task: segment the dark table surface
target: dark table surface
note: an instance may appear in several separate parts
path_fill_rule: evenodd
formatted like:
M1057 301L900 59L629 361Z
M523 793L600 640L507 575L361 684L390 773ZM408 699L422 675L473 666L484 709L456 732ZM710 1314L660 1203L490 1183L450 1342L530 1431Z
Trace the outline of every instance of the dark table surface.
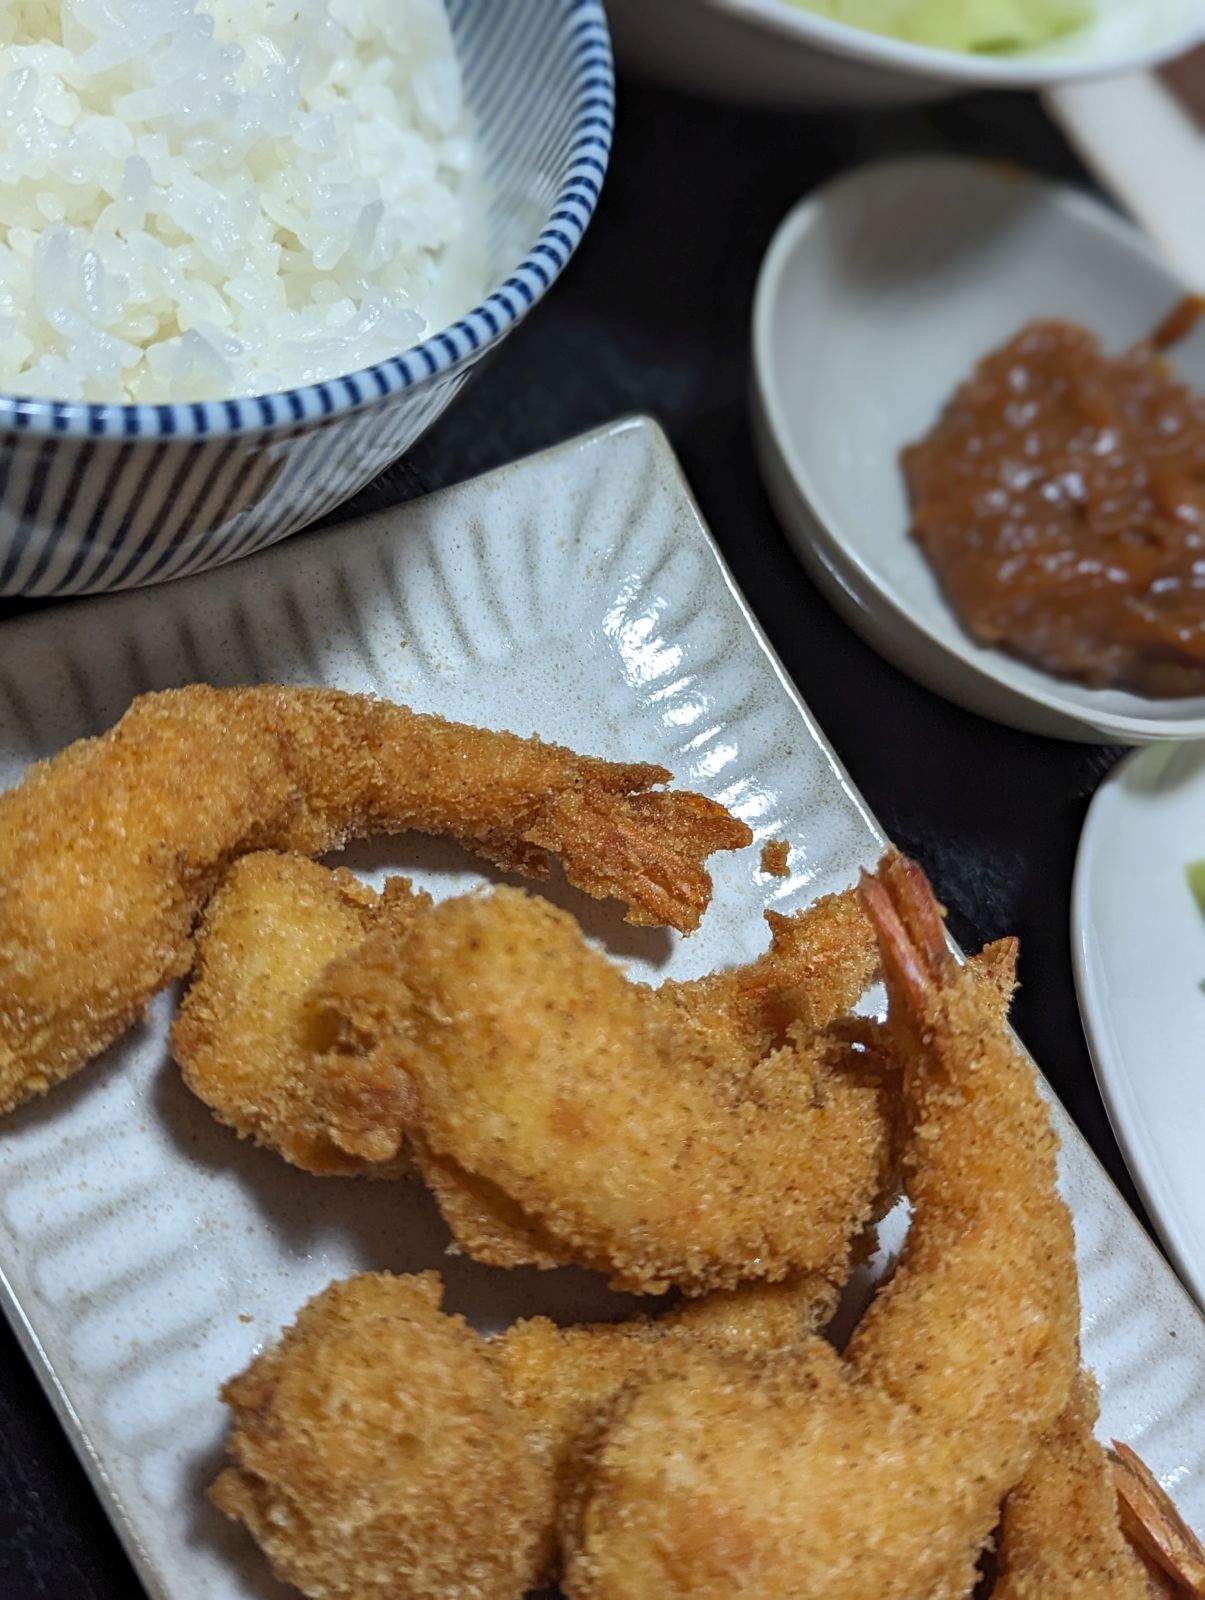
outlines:
M1040 739L985 722L934 697L882 661L831 612L798 567L766 501L754 459L747 412L749 311L760 258L780 217L802 195L842 168L888 153L939 149L1011 158L1071 181L1086 181L1073 155L1033 99L984 95L908 113L811 117L739 111L623 81L615 158L598 215L563 281L408 459L340 511L339 519L465 478L627 412L649 412L665 425L725 556L784 662L889 835L926 865L951 913L952 931L970 948L1010 931L1021 935L1023 987L1014 1013L1020 1031L1082 1131L1132 1204L1136 1203L1093 1079L1073 992L1068 933L1069 894L1077 839L1089 797L1119 752ZM7 1600L137 1600L141 1587L10 1331L0 1328L0 1596Z

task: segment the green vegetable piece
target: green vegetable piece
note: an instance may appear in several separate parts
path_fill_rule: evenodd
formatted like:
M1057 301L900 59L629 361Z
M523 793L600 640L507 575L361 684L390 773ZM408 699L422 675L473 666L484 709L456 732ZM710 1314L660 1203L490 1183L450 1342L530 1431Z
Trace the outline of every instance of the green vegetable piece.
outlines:
M1185 870L1189 886L1203 914L1205 914L1205 858L1188 864Z
M1037 48L1079 28L1092 19L1098 0L787 0L798 7L842 23L910 43L955 51L1000 54Z

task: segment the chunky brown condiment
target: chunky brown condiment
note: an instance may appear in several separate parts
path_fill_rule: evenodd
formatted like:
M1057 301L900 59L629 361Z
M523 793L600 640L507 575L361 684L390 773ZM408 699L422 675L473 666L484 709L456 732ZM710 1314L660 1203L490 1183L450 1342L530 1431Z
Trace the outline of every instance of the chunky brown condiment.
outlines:
M1002 647L1056 675L1153 696L1205 694L1205 398L1176 382L1156 349L1187 333L1202 306L1190 302L1175 311L1147 345L1107 358L1092 333L1060 322L1034 323L982 361L927 438L903 452L902 462L912 502L913 531L961 621L977 640Z

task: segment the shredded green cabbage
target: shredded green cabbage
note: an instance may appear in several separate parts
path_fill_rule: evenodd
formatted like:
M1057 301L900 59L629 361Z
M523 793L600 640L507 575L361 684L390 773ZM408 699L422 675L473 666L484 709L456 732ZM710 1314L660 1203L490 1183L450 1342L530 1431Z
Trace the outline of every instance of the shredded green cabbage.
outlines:
M848 25L893 37L904 42L963 52L1006 53L1033 48L1051 41L1087 23L1093 15L1094 0L786 0L790 4Z

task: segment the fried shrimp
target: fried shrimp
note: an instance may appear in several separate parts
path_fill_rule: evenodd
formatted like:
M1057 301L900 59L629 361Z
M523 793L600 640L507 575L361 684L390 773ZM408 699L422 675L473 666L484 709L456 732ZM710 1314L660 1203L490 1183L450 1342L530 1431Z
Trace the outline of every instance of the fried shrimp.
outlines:
M195 917L235 857L268 847L314 856L356 836L413 829L450 836L501 867L542 877L550 855L559 856L569 880L591 895L625 900L631 920L693 929L708 901L711 883L702 863L711 852L748 844L750 831L718 805L696 794L650 792L670 776L659 765L603 762L533 739L454 724L365 696L324 689L191 687L141 697L108 734L77 743L31 770L0 802L0 1113L53 1086L126 1031L158 989L190 969Z
M520 1321L485 1345L487 1355L496 1366L542 1477L547 1516L543 1566L549 1572L556 1566L558 1510L569 1482L574 1454L583 1435L624 1384L641 1374L674 1369L683 1348L698 1346L723 1350L769 1351L790 1348L813 1335L831 1317L838 1294L832 1283L815 1275L789 1284L758 1284L712 1294L657 1317L638 1317L622 1322L561 1327L542 1317Z
M546 1549L546 1482L480 1340L460 1319L439 1311L442 1287L436 1273L413 1277L367 1274L331 1286L306 1305L289 1331L222 1390L232 1415L228 1447L232 1462L209 1491L219 1510L244 1523L269 1558L277 1576L319 1600L516 1600L537 1581Z
M902 1067L902 1091L911 1133L905 1168L915 1215L898 1272L871 1305L843 1357L820 1341L756 1359L704 1350L685 1350L674 1372L628 1382L582 1448L562 1517L566 1594L573 1600L738 1600L805 1600L842 1594L852 1600L964 1600L1004 1497L1022 1476L1038 1441L1064 1411L1078 1366L1078 1311L1070 1219L1055 1189L1055 1137L1031 1072L1004 1027L991 983L957 965L947 949L937 908L919 867L893 857L862 888L877 933L889 997L887 1038Z
M518 891L504 888L437 904L395 933L372 934L354 956L329 968L319 988L349 1029L344 1043L403 1069L414 1090L414 1153L463 1251L489 1264L580 1264L609 1274L615 1286L646 1294L676 1286L691 1294L833 1268L882 1198L891 1144L882 1084L849 1047L822 1026L861 992L873 968L870 941L848 900L825 901L791 925L775 924L775 945L760 964L699 983L655 990L629 981L616 966L587 945L571 916Z
M412 1600L433 1595L502 1600L550 1573L555 1563L556 1515L565 1466L580 1431L626 1380L657 1363L670 1366L686 1345L777 1350L809 1337L832 1310L833 1290L823 1279L741 1290L691 1304L661 1317L561 1329L543 1317L517 1323L501 1336L483 1340L440 1309L441 1287L436 1273L407 1278L368 1273L330 1286L305 1307L291 1330L222 1391L233 1416L228 1448L235 1464L223 1471L210 1493L221 1510L245 1523L281 1577L322 1600Z
M1149 1592L1145 1571L1123 1538L1107 1455L1092 1434L1098 1408L1093 1378L1081 1369L1066 1409L1039 1442L1022 1479L1005 1500L1000 1530L998 1573L991 1600L1047 1600L1051 1595L1074 1596L1076 1600L1148 1600Z
M346 874L330 871L302 857L261 853L237 861L205 909L197 934L195 974L172 1030L172 1050L190 1087L223 1122L317 1174L364 1172L387 1176L406 1166L406 1128L416 1115L408 1077L388 1051L351 1049L339 1037L338 1017L324 997L324 973L332 967L331 986L358 985L361 1012L367 975L357 953L371 930L394 937L432 905L403 880L389 880L381 898ZM792 1025L822 1026L851 1005L870 980L875 960L872 934L854 894L831 896L796 917L768 913L772 942L764 955L747 965L687 983L665 983L656 993L656 1005L687 1035L709 1034L712 1050L754 1062L785 1042ZM505 1194L425 1149L424 1171L455 1231L498 1265L557 1261L562 1253ZM384 993L371 996L373 1009L387 1014L399 973L389 970Z
M839 1290L826 1278L814 1274L790 1283L748 1285L685 1302L658 1317L639 1317L621 1322L561 1327L542 1317L522 1320L488 1343L488 1354L496 1364L539 1464L556 1481L558 1492L581 1434L626 1381L663 1358L671 1368L679 1350L687 1346L763 1353L797 1347L827 1323L835 1308Z
M320 1175L369 1174L390 1177L411 1169L395 1132L407 1119L408 1082L400 1071L378 1070L370 1058L343 1054L333 1064L326 1059L334 1044L332 1018L314 999L314 986L330 962L355 950L374 927L398 927L432 903L429 896L414 891L405 879L391 879L381 897L344 870L331 871L306 858L266 852L245 856L236 862L205 909L197 931L195 975L172 1027L171 1048L189 1087L241 1136L279 1151L292 1164Z

